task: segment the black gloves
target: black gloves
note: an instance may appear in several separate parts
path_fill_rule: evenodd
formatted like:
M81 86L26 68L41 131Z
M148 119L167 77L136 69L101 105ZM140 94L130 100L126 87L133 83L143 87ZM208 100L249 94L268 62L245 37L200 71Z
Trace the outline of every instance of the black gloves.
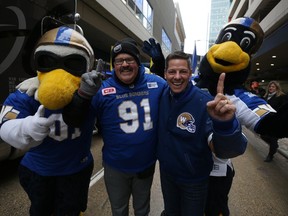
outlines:
M150 71L162 77L164 77L165 61L164 55L163 55L161 47L159 43L156 43L154 38L149 38L149 42L145 40L142 49L142 51L149 55L152 59L153 63L153 65L150 69Z

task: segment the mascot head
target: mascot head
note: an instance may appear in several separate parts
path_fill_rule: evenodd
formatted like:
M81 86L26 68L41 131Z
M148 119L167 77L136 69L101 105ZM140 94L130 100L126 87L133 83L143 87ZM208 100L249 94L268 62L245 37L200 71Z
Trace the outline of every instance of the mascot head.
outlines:
M243 85L249 74L250 70L250 58L260 47L263 41L264 33L258 22L251 18L245 17L241 18L238 18L230 22L223 27L219 33L215 43L208 51L202 60L199 67L199 87L208 88L211 94L216 94L216 87L219 76L222 72L226 73L224 93L232 94L235 87Z
M38 96L39 102L49 109L54 110L60 109L69 104L72 99L74 92L79 88L81 75L87 71L91 71L94 63L94 55L93 50L86 39L77 31L68 27L59 27L46 32L40 39L36 46L34 54L35 63L35 67L37 71L39 81Z

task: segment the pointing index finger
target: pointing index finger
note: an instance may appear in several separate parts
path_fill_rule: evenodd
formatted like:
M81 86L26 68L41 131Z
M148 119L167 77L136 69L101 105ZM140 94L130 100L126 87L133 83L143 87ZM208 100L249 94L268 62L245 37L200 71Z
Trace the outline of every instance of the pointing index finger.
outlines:
M223 94L224 92L224 87L225 73L221 73L218 80L217 89L217 93L219 93Z

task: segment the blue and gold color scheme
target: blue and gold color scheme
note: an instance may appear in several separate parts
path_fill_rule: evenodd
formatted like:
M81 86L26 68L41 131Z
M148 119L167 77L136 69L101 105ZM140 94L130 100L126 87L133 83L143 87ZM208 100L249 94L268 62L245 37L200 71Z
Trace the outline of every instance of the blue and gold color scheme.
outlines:
M47 32L42 36L37 45L34 53L35 65L37 72L40 85L38 89L38 98L40 102L46 108L53 110L62 109L65 105L69 104L75 91L79 88L81 75L86 72L91 71L94 63L94 55L93 50L83 35L73 29L66 27L58 27L60 28L53 29Z
M263 41L264 35L263 31L258 22L251 18L245 17L241 17L230 22L223 27L218 36L216 42L208 51L202 60L199 67L199 73L200 75L198 85L209 89L209 92L215 95L217 83L220 73L226 73L225 84L225 93L233 94L235 88L243 85L249 75L250 69L251 55L255 53L261 45Z

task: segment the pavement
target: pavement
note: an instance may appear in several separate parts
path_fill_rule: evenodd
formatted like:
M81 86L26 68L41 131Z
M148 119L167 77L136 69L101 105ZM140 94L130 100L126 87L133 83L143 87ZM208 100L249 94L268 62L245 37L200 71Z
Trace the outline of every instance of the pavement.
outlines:
M235 175L229 197L230 216L288 216L288 162L287 155L288 139L279 139L279 153L276 153L272 162L268 163L263 161L267 155L269 147L258 135L243 127L243 131L247 136L249 143L244 154L232 159L235 170ZM0 180L0 216L25 216L30 214L28 212L30 204L29 200L26 194L19 184L17 170L18 162L14 160L14 163L7 163L0 165L0 170L2 174ZM102 144L102 138L94 135L93 139L92 152L95 160L93 177L91 181L91 186L89 190L89 195L88 208L83 216L111 216L111 209L103 178L96 173L101 173L102 167L102 159L101 154ZM164 208L159 175L159 169L158 164L155 173L151 193L151 211L149 216L159 216ZM133 216L133 210L132 203L130 203L130 211L129 216ZM96 176L100 179L96 183Z
M288 138L282 138L284 139L279 139L278 142L279 147L278 152L284 156L284 157L288 159Z
M288 159L288 138L282 138L278 140L278 146L279 144L278 153L279 153L283 156ZM249 131L249 133L254 134L255 137L259 137L260 139L260 135L256 134L255 132ZM245 131L248 132L248 128L247 130L244 126L243 129L244 127L243 131L244 129L244 133Z
M263 141L258 134L256 134L243 127L243 131L246 135L248 139L248 146L246 152L242 155L232 159L235 170L235 174L231 190L229 196L229 205L231 216L244 216L248 215L259 216L288 216L288 189L287 185L288 181L288 164L287 155L288 139L283 139L279 140L279 151L275 154L272 162L268 163L263 161L266 157L269 150L268 144Z

